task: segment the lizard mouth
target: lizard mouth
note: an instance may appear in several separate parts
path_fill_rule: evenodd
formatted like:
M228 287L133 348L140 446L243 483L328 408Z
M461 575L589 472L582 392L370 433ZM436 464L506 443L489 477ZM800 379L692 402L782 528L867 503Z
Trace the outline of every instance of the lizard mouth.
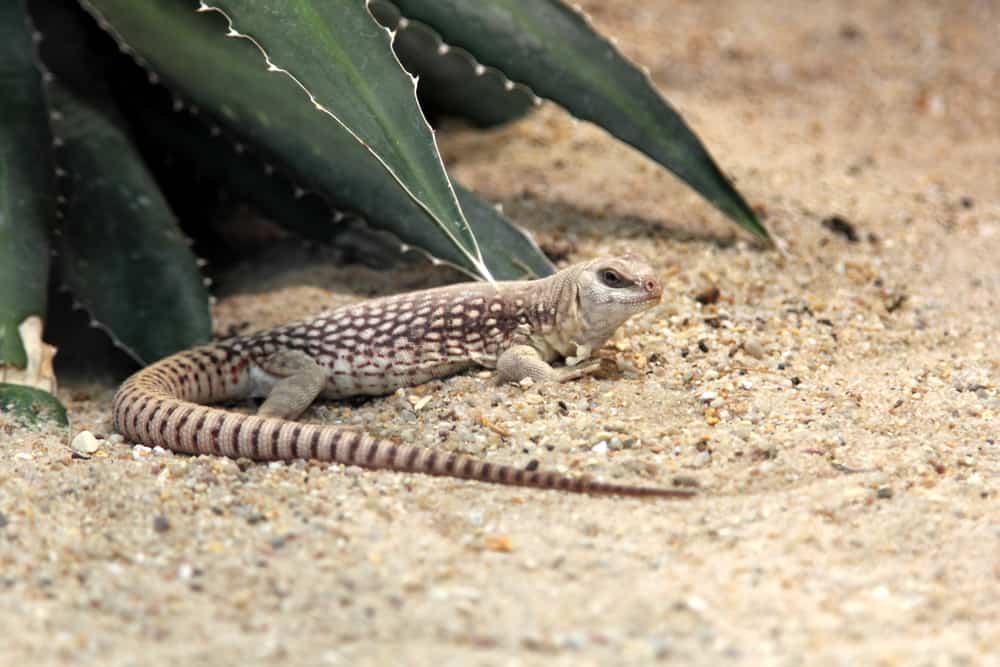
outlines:
M661 298L661 294L658 290L654 292L649 292L622 300L626 305L647 306L651 306L660 302Z

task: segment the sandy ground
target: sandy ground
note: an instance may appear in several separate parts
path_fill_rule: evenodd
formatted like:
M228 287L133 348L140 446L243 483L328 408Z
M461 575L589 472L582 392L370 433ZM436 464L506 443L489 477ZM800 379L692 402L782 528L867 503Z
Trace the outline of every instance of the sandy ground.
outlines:
M645 2L585 0L597 26L616 37L688 119L788 248L787 256L760 250L696 197L638 154L550 106L505 129L484 133L454 128L440 133L444 154L457 177L496 201L566 262L631 247L661 268L668 288L663 304L627 326L606 351L619 370L567 386L517 389L472 374L426 385L387 399L317 406L307 419L363 426L376 433L522 465L529 463L635 483L697 482L701 494L687 503L580 497L306 463L244 466L227 460L167 456L108 440L91 460L77 460L54 435L4 431L0 460L0 664L594 665L598 664L895 665L1000 665L1000 267L1000 5L989 2ZM418 266L393 274L327 266L311 254L312 265L266 258L224 279L216 329L256 329L336 303L435 283L446 277ZM74 427L108 436L111 382L64 385ZM821 224L838 215L857 229L857 243ZM714 286L721 296L713 305L694 299Z

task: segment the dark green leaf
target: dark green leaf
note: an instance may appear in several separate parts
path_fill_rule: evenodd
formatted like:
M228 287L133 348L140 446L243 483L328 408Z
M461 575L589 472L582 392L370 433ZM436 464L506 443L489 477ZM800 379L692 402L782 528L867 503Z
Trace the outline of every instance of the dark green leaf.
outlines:
M334 242L342 226L332 222L330 208L315 197L294 197L291 188L275 175L269 175L260 160L248 150L238 155L227 137L210 137L204 120L185 113L176 113L147 102L147 95L133 112L144 120L139 130L146 142L160 157L168 157L175 169L234 193L275 222L296 234L319 242ZM527 234L516 227L490 204L456 183L456 193L483 251L489 270L499 280L511 280L545 276L553 272L554 267ZM331 164L328 169L335 169L337 165Z
M21 0L4 0L0 5L0 365L9 364L24 369L28 361L18 330L19 324L32 315L44 318L50 253L47 230L55 205L48 113L42 90L41 75L35 62L31 31Z
M525 85L516 85L496 69L480 65L465 50L448 46L426 25L416 21L400 21L399 11L386 1L371 0L369 7L376 19L383 25L396 32L393 49L406 69L419 78L418 93L422 107L430 112L465 118L482 127L495 126L522 117L535 106L536 97Z
M392 53L389 36L374 20L363 3L352 0L287 0L277 3L260 0L211 0L211 6L225 14L232 30L248 37L265 54L269 68L293 79L302 89L300 104L312 103L320 113L339 124L380 162L398 184L452 240L473 267L488 278L475 238L463 215L440 158L432 132L417 104L414 84Z
M69 426L65 408L56 397L46 391L21 385L0 383L0 413L11 414L14 418L29 424L36 424L42 422L51 422L64 426Z
M259 50L244 39L225 39L226 22L215 13L194 14L192 3L182 0L148 0L139 4L130 0L84 0L84 6L94 13L142 63L158 74L170 87L250 141L265 159L284 167L302 188L316 192L338 205L355 211L373 226L387 230L407 244L421 248L440 259L475 273L475 266L442 227L431 223L426 210L414 201L388 173L380 162L345 129L309 104L302 91L289 77L266 71ZM529 267L538 259L522 258Z
M61 208L62 219L57 240L59 273L74 295L111 336L140 363L148 363L178 350L208 341L211 331L208 297L194 258L164 199L127 136L109 118L72 97L55 83L50 89L53 108L58 110L61 118L53 127L62 144L57 157L66 174L63 180L65 202Z
M582 14L558 0L493 0L489 2L471 2L467 0L392 0L405 17L428 23L448 42L467 49L482 63L497 67L513 80L525 83L540 96L555 101L576 116L599 125L618 138L634 146L676 174L737 223L764 240L770 238L753 211L720 170L705 148L679 115L657 92L646 75L619 53L612 44L594 31Z

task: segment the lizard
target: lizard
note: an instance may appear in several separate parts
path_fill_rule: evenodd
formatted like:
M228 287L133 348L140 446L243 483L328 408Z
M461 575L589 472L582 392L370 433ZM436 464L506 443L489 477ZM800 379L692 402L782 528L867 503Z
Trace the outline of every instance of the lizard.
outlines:
M179 352L139 370L121 385L112 402L114 429L134 441L189 454L208 454L257 460L314 459L364 467L470 479L485 482L586 493L680 498L694 495L690 489L624 485L512 466L378 438L360 430L294 421L318 398L335 399L358 395L377 396L477 367L495 368L501 381L567 382L595 372L601 364L593 355L627 319L660 303L663 287L653 270L637 257L630 254L581 262L538 280L463 283L374 299L322 312L313 318ZM265 398L254 416L204 404L248 399ZM566 359L564 366L552 366L557 359Z

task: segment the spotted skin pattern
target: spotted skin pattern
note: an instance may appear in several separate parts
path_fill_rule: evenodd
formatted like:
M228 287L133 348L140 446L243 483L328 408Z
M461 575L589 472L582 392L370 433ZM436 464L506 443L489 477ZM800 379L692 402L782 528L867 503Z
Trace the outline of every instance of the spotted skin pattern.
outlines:
M174 354L138 372L124 383L112 401L115 429L135 441L180 452L262 460L315 459L365 467L463 478L485 482L598 494L671 497L690 497L690 490L619 485L483 461L471 457L379 439L365 433L333 426L302 423L278 417L234 413L204 404L267 395L279 379L269 361L296 350L322 371L320 396L334 399L357 395L381 395L478 366L502 369L501 374L559 380L579 375L549 367L548 362L599 347L630 316L659 302L661 287L651 270L633 256L585 262L538 281L462 284L368 301L325 312L312 319ZM530 359L512 358L527 353Z

